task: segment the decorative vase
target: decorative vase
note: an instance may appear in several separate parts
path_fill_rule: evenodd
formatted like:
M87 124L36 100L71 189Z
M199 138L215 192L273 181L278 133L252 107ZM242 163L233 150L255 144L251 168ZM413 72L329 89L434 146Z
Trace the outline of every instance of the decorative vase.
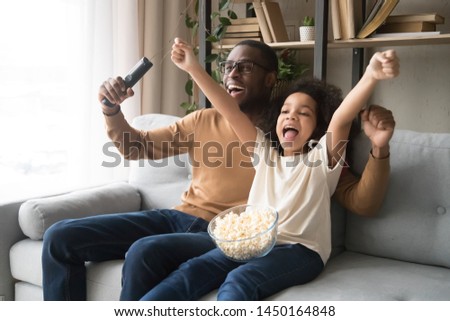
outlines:
M299 27L300 37L300 41L314 41L315 37L315 27L313 26L301 26Z

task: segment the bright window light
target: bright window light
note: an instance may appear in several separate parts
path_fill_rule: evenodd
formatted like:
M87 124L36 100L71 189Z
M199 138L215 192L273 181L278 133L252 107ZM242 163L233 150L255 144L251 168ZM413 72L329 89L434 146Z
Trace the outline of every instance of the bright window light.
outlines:
M85 48L89 44L86 25L86 1L74 0L21 0L21 1L0 1L0 140L1 144L0 163L0 202L59 192L89 184L96 184L99 180L92 176L92 169L88 169L85 163L92 162L89 152L93 149L89 138L91 127L98 128L99 133L103 134L102 124L89 124L85 115L92 112L96 97L96 90L86 90L86 83L93 80L88 76L89 64ZM97 88L99 84L88 85ZM96 159L97 165L102 162Z

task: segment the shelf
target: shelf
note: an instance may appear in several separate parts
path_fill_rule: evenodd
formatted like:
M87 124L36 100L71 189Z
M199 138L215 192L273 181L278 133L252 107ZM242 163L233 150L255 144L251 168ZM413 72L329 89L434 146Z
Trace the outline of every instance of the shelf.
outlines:
M414 37L372 38L343 40L329 41L327 47L331 49L334 48L361 48L380 47L403 46L431 45L450 44L450 34L442 34L426 37ZM268 44L273 48L278 49L288 48L307 49L314 49L314 44L313 40L308 42L288 42L272 43Z
M382 47L405 46L430 45L450 44L450 34L442 34L426 37L414 37L373 38L342 40L329 41L327 47L331 49L348 48L361 48ZM301 42L297 41L287 42L269 43L268 45L275 49L293 48L294 49L314 49L314 41ZM235 46L229 45L224 45L221 49L231 49ZM214 49L217 49L217 45L214 45Z

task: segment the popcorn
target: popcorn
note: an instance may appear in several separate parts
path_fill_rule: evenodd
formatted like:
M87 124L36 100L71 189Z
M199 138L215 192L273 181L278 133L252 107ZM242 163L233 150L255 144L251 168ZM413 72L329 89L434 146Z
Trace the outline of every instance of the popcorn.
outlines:
M268 253L272 248L276 241L277 228L275 223L277 219L277 213L269 208L260 208L249 206L238 206L226 213L218 216L211 222L210 231L217 245L225 255L234 260L239 261L246 261L252 258L262 256ZM238 214L234 210L245 207L245 211Z

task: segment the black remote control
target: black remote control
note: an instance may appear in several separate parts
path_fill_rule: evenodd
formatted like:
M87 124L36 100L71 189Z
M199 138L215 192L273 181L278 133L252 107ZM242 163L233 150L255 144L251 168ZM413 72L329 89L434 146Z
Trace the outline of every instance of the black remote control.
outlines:
M153 65L146 57L143 57L132 69L124 79L124 82L127 88L133 87ZM115 106L115 105L111 103L108 99L104 98L102 101L103 104L111 108Z

